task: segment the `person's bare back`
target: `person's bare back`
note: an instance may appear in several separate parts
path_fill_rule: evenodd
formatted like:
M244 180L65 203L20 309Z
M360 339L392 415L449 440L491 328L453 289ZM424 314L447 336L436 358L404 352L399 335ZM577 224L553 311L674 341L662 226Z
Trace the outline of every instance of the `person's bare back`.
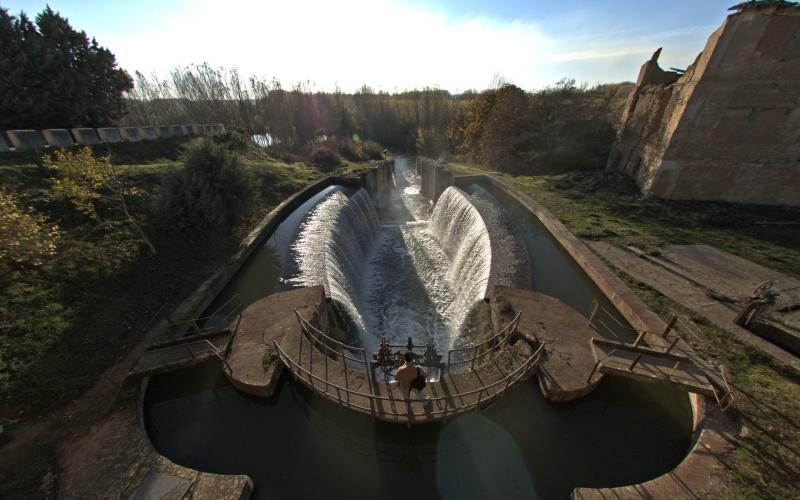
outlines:
M417 377L417 367L411 362L405 362L396 372L395 377L401 389L407 394L410 392L412 383Z

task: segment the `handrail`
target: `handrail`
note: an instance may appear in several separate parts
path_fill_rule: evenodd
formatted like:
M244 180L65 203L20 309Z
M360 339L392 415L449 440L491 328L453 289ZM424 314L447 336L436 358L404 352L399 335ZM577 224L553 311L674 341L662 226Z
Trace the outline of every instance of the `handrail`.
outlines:
M309 340L314 340L334 356L340 356L345 359L358 363L364 364L367 370L369 365L366 356L366 349L347 345L329 336L315 327L309 322L295 309L295 314L301 326L301 330L308 335L315 338ZM361 353L363 359L354 358L345 354L346 351ZM330 342L342 348L341 352L326 344Z
M321 378L302 366L288 355L281 347L278 342L274 341L275 348L279 356L295 375L299 372L307 376L309 380L302 376L298 377L306 385L317 392L321 393L329 399L372 414L376 413L372 403L378 401L392 403L392 412L383 411L395 419L403 414L396 411L393 404L397 399L390 396L383 396L349 389ZM543 343L528 358L523 364L506 376L488 385L468 391L430 398L424 402L444 402L444 409L426 412L427 415L447 415L450 400L462 399L475 394L480 395L475 402L466 403L452 410L466 410L495 399L501 395L527 375L530 369L539 363L544 347ZM362 406L349 400L345 403L340 397L336 398L326 390L322 391L314 385L314 381L335 388L337 392L342 391L349 395L367 398L370 402L370 407ZM481 394L503 383L507 384L504 389L494 394L489 394L486 399L481 399Z
M455 365L460 365L470 363L470 369L474 369L475 361L492 353L497 351L505 345L510 337L515 332L520 320L521 313L520 311L508 325L499 332L491 337L477 344L467 347L452 349L448 352L448 369ZM472 351L472 357L466 360L452 361L453 354L455 354ZM479 349L490 342L494 342L503 335L505 337L502 339L485 352L478 354Z

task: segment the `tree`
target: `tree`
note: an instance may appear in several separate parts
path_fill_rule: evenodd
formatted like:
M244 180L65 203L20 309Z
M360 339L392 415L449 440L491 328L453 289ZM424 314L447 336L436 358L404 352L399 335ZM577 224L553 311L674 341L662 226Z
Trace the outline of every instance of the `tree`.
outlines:
M17 195L0 187L0 262L23 266L37 266L42 264L44 258L55 253L59 232L58 226L47 221L46 217L23 205Z
M96 158L89 147L84 147L75 152L57 150L54 157L47 155L43 158L43 164L57 175L53 180L53 188L57 195L68 201L80 212L100 222L96 204L99 202L108 204L111 209L121 211L127 221L135 227L153 255L157 254L156 249L145 233L141 225L130 212L126 198L140 194L135 186L126 186L109 156Z
M158 195L154 198L152 209L154 214L163 224L176 228L206 231L234 228L243 222L252 212L257 200L257 189L258 183L253 174L227 146L207 138L188 147L185 153L183 168L170 170L163 176Z
M114 55L85 34L73 29L65 18L48 7L36 17L35 25L24 13L11 17L6 9L0 9L0 95L0 128L43 128L110 125L125 113L123 93L132 89L132 81L128 73L117 67Z

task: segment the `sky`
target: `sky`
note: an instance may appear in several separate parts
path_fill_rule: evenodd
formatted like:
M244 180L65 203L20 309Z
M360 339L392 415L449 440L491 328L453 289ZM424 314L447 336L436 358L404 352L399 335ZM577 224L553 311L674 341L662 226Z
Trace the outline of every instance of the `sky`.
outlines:
M101 0L0 0L0 6L15 14L22 10L32 17L48 4L68 19L74 28L85 31L114 53L121 68L166 77L173 67L205 63L218 67L237 67L242 74L280 80L286 87L299 82L310 82L313 89L353 91L365 84L379 90L394 91L434 86L456 92L489 87L497 75L527 90L542 88L566 77L590 84L636 80L641 64L662 46L661 67L686 68L703 48L709 35L721 24L735 0L549 0L497 0L482 2L475 0L366 0L258 0Z

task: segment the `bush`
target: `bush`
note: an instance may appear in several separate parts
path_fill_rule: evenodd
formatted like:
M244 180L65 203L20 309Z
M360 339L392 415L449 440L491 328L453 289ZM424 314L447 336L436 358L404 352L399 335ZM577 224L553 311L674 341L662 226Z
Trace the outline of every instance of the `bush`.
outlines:
M339 154L345 159L352 162L358 162L363 160L362 146L354 140L348 138L338 143L338 148Z
M153 202L153 213L163 223L187 229L209 229L232 228L242 223L245 218L252 213L257 191L256 180L251 171L241 164L239 157L225 146L213 140L204 140L190 146L185 152L183 168L170 170L165 174L158 194Z
M275 348L272 344L267 344L264 348L262 355L262 366L266 371L278 358L278 354Z
M229 150L239 152L245 152L251 147L251 139L247 136L236 130L225 130L224 132L213 135L210 138L214 143L226 146Z
M363 153L366 158L370 160L380 160L384 159L383 149L380 144L373 141L364 141L362 144Z
M48 221L45 216L37 213L30 207L25 206L15 194L0 187L0 275L4 274L2 268L6 264L12 264L20 266L38 266L42 264L44 258L54 255L59 234L58 226Z
M324 171L331 171L341 165L341 159L336 152L323 145L315 145L311 153L311 160L317 167Z

